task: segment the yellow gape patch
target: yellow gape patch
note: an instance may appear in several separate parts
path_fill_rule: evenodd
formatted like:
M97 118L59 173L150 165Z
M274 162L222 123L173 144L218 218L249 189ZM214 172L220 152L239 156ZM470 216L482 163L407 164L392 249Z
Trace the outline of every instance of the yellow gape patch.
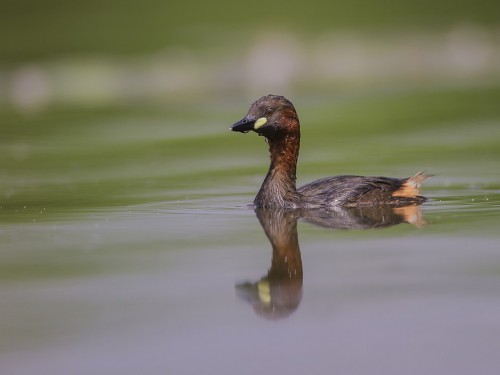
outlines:
M254 128L255 130L258 129L267 123L267 119L266 117L262 117L258 119L257 119L254 125Z
M269 282L264 280L262 280L257 284L258 290L259 300L265 304L270 304L271 302L271 292Z

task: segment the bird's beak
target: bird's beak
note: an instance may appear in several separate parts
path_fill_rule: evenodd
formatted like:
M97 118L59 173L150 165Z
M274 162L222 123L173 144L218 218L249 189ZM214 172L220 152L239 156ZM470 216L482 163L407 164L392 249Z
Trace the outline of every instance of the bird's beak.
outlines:
M254 120L256 119L251 119L247 117L246 117L232 125L231 129L229 130L245 133L251 130L255 130L255 131L260 128L267 123L267 119L264 117Z
M239 132L246 133L251 130L254 130L254 127L256 120L252 120L246 117L245 117L231 126L230 130Z

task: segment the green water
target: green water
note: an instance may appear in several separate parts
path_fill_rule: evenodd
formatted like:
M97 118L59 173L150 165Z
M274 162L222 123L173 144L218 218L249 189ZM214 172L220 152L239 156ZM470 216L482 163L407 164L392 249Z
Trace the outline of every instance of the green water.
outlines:
M420 226L404 223L379 229L357 230L326 229L298 220L298 239L303 266L303 280L297 304L286 317L268 320L238 286L258 284L271 267L272 248L254 212L247 207L261 183L268 161L266 143L254 134L231 134L227 128L246 113L249 102L244 97L196 97L171 103L94 108L74 107L50 107L39 112L22 114L5 107L1 109L0 164L0 359L2 374L124 374L145 373L192 374L207 372L224 374L299 373L461 374L496 372L500 365L498 355L500 318L500 88L495 84L466 87L411 88L300 93L293 98L303 125L298 184L326 175L345 174L408 176L422 169L436 175L425 184L424 193L429 199L420 212L426 223Z

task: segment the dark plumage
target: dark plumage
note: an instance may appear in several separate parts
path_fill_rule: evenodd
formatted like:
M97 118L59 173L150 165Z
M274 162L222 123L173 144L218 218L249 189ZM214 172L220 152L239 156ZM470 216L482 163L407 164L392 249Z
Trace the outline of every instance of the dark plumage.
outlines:
M252 104L246 116L232 126L231 130L245 133L251 130L265 137L269 145L271 161L269 170L259 191L254 201L255 207L304 208L331 207L337 206L350 207L383 205L400 206L423 203L426 199L420 195L420 184L429 176L422 173L418 173L412 177L403 179L386 177L340 176L327 177L313 182L296 189L296 172L300 143L300 123L295 109L292 103L282 96L268 95L259 99Z

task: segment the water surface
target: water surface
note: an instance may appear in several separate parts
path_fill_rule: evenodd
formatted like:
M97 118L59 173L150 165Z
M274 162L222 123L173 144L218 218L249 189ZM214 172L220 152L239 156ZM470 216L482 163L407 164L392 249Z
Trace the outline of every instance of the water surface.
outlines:
M267 157L263 140L251 134L231 134L224 129L245 113L216 113L201 106L201 114L184 116L181 109L161 110L157 108L105 110L91 113L60 109L27 119L5 114L10 126L4 125L0 221L0 367L2 374L129 374L144 373L199 374L312 373L445 374L495 373L500 366L497 353L500 342L500 236L499 111L491 96L497 92L488 88L474 91L429 93L414 93L332 100L333 108L305 98L300 120L304 122L299 184L327 174L344 173L408 175L424 168L435 175L423 189L429 200L418 211L393 219L385 212L382 225L366 225L367 214L361 226L318 225L317 216L274 213L259 216L249 206L265 172ZM467 107L438 106L436 102L468 103Z

